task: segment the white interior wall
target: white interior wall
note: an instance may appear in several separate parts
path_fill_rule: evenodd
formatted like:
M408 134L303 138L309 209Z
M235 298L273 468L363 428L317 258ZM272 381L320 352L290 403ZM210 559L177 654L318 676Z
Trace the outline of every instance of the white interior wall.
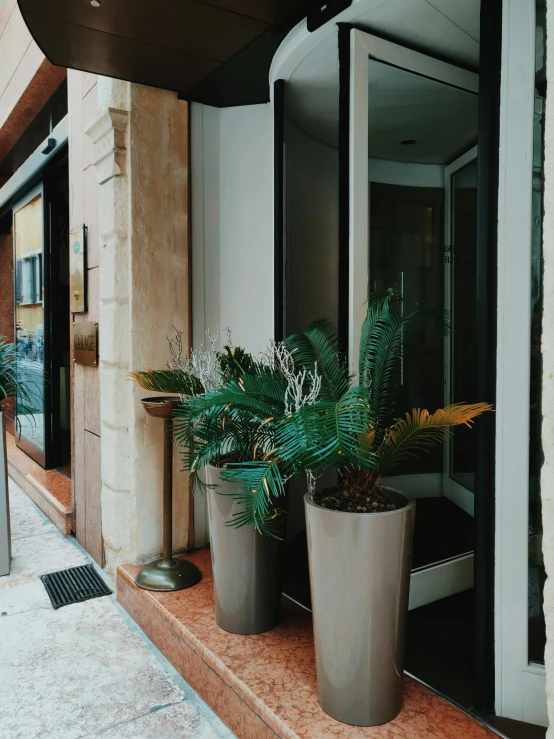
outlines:
M273 336L274 322L273 147L273 116L270 104L220 109L192 104L192 219L193 303L193 342L196 347L203 343L206 330L220 329L223 340L226 327L231 330L234 343L256 353L264 349Z
M273 114L270 104L219 109L193 103L191 110L192 260L193 347L197 347L204 343L207 331L220 331L219 344L225 343L227 327L231 330L234 343L255 354L265 349L273 337L274 327L273 134ZM205 499L201 492L195 494L195 546L203 546L208 539Z

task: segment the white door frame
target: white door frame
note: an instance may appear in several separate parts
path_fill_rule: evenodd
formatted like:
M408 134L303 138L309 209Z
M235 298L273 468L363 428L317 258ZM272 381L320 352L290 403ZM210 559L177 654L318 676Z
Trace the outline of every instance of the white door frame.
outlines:
M478 147L474 146L445 168L444 186L445 190L445 244L453 245L452 215L453 209L453 196L452 181L455 174L477 159ZM474 493L451 477L451 456L452 447L450 443L444 443L444 452L443 494L469 514L474 516ZM452 365L453 360L452 353L451 336L446 336L444 346L444 369L445 387L444 402L445 406L457 400L468 400L452 398L451 391ZM445 306L452 313L452 266L445 261L444 270Z
M501 87L498 216L498 282L496 452L496 502L495 629L496 707L497 714L518 720L547 725L544 666L531 664L528 657L529 426L531 294L533 133L535 66L535 0L504 0Z

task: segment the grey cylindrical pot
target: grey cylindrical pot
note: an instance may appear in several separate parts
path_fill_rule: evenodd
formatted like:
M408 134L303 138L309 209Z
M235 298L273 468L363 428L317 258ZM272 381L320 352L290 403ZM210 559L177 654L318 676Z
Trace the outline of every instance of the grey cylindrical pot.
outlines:
M217 487L208 489L207 494L215 606L217 624L226 631L239 634L256 634L272 630L279 622L282 590L282 565L281 561L282 541L259 535L253 525L237 528L225 525L240 508L230 494L240 492L240 487L236 484L222 480L220 469L207 465L205 477L208 484Z
M321 706L329 715L342 722L358 726L374 726L389 722L397 716L402 706L402 682L406 621L408 605L415 503L394 491L388 491L398 507L395 511L380 513L344 513L323 508L315 504L308 494L305 499L318 692Z

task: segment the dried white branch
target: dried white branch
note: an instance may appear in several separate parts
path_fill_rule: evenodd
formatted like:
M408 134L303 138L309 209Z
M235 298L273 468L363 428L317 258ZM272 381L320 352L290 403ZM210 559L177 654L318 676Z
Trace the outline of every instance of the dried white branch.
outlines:
M305 406L316 402L320 394L322 379L317 370L317 363L311 371L304 370L298 372L295 366L294 357L283 342L272 341L266 351L262 355L263 361L277 372L283 375L287 382L287 387L285 395L285 411L287 415L296 411Z
M320 476L316 474L313 470L309 469L307 471L306 469L307 488L309 495L313 497L316 490L317 482Z
M183 357L183 332L174 327L175 334L167 339L171 358L167 365L170 370L178 371L196 376L202 383L206 393L220 385L220 378L218 373L217 352L217 346L219 335L219 329L213 336L208 328L206 332L207 341L197 348L192 350L186 361Z

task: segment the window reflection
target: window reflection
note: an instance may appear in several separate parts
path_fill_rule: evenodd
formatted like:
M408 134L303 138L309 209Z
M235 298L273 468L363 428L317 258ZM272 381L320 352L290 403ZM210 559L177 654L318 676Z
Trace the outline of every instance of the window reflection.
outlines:
M18 398L17 411L17 433L43 451L44 447L44 281L43 258L43 196L39 194L14 213L15 257L15 306L17 361L18 378L26 386L27 394L26 399Z

